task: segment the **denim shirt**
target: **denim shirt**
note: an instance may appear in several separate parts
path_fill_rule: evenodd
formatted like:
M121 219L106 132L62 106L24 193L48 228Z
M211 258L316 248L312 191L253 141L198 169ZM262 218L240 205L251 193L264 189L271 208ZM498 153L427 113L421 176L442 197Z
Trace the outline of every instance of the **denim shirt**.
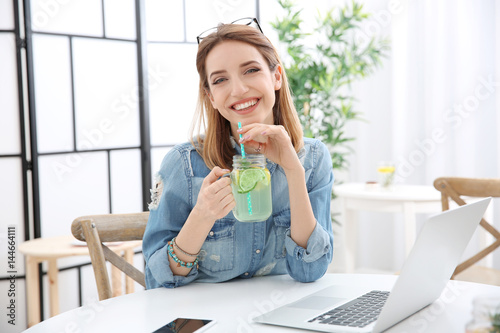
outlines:
M267 167L271 173L272 199L272 214L265 222L238 222L231 212L215 222L199 253L199 267L193 267L187 276L173 275L169 265L167 249L167 242L177 235L194 207L203 181L210 171L201 157L190 143L177 145L167 153L158 172L150 206L150 215L143 240L143 252L146 260L145 273L147 289L162 287L172 288L187 284L195 280L201 282L221 282L236 278L248 278L258 276L288 273L293 278L302 282L310 282L316 280L324 275L332 259L333 251L333 237L330 210L331 193L334 179L330 154L325 145L320 140L304 138L304 147L297 153L305 171L305 177L307 189L316 221L316 225L307 243L307 248L300 247L290 238L290 206L287 180L283 168L267 159ZM236 153L240 155L239 145L231 138Z

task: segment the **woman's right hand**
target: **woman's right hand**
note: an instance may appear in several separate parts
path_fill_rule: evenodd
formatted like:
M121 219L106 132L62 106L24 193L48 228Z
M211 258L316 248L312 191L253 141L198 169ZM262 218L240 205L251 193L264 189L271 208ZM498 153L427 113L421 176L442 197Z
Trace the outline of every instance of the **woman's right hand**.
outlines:
M232 193L230 177L221 177L230 172L219 167L214 167L210 173L205 178L202 183L198 197L197 202L176 238L176 244L184 251L188 253L194 254L199 252L209 232L213 226L216 220L222 218L228 214L230 210L234 208L235 202ZM187 276L192 269L177 264L172 257L169 256L170 267L174 275L178 275ZM174 249L176 256L181 260L187 262L193 262L193 257Z
M197 202L193 210L202 215L204 219L212 221L212 222L225 216L236 206L232 192L231 185L231 177L221 177L231 171L218 167L214 167L210 173L205 178L202 184L198 197Z

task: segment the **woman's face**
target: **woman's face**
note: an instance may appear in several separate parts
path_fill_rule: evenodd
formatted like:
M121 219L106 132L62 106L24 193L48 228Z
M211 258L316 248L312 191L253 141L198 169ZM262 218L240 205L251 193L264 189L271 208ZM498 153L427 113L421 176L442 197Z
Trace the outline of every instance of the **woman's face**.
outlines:
M235 137L238 121L244 125L255 123L273 124L273 107L275 103L275 90L279 90L281 86L281 66L277 66L276 70L271 71L267 62L257 49L252 45L238 41L224 41L213 48L207 56L205 64L209 89L208 94L214 108L218 110L221 115L230 122L233 135Z

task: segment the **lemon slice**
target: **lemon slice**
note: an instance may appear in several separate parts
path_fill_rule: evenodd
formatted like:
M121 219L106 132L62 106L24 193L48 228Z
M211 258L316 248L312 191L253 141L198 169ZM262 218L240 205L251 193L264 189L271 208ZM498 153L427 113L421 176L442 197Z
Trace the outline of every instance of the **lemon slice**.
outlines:
M269 184L271 177L269 170L265 169L264 168L265 178L261 180L262 184L266 186L269 185Z
M258 182L263 181L268 181L267 175L264 170L260 169L255 169L246 169L242 171L239 176L238 189L238 193L245 193L249 192L255 188Z
M379 167L377 170L378 172L383 173L393 173L395 171L395 167L391 166L386 166L384 167Z

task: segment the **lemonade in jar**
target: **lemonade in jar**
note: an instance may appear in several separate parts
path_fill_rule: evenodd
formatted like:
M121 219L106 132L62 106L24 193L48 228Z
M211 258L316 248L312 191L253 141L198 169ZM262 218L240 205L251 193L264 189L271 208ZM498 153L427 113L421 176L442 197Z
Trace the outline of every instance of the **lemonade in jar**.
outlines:
M391 162L379 162L379 164L377 170L379 177L379 183L383 190L384 189L392 189L392 188L394 184L395 170L395 165Z
M251 154L244 157L236 154L233 158L233 169L231 173L232 186L232 190L236 205L233 209L233 214L238 221L245 222L254 222L265 221L271 215L272 211L271 178L270 173L266 166L266 160L264 155L260 154Z

